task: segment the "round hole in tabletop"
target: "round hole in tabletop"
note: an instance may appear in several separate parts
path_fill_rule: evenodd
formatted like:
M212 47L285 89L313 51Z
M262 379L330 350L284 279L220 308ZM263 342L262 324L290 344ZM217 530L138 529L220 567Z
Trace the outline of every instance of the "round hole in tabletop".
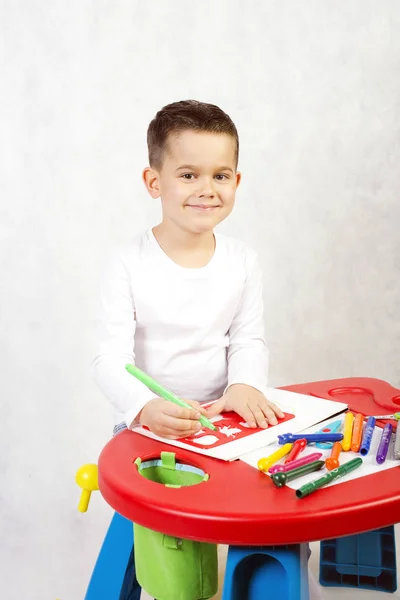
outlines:
M209 475L200 468L190 464L177 461L175 453L169 452L161 452L160 456L153 457L145 460L138 458L134 461L138 469L139 474L149 480L167 487L173 487L178 488L196 485L209 480Z

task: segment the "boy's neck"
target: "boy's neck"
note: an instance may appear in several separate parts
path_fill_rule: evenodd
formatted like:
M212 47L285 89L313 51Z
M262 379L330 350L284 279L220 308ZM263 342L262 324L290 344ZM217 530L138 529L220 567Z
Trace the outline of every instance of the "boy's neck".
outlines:
M210 261L214 254L215 248L215 238L212 230L202 233L196 234L184 231L177 227L172 223L163 222L151 229L158 243L167 256L176 263L181 266L188 268L199 268L203 267Z

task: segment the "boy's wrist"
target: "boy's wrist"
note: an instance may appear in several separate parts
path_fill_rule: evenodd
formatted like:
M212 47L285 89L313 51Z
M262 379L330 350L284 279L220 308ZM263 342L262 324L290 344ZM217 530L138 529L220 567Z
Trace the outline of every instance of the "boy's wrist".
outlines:
M135 427L143 425L143 420L145 409L149 403L150 403L154 400L159 400L159 398L158 397L154 397L146 402L146 403L139 412L134 419L129 427L131 429Z
M235 389L243 387L248 388L256 389L258 388L254 388L248 384L236 382L228 385L224 393L224 394L226 393L233 388Z
M229 389L233 388L237 389L241 387L244 387L253 390L262 394L266 397L266 386L262 385L258 386L256 383L256 385L252 385L248 383L244 383L237 382L230 384L228 384L228 385L224 392L225 395L227 393Z

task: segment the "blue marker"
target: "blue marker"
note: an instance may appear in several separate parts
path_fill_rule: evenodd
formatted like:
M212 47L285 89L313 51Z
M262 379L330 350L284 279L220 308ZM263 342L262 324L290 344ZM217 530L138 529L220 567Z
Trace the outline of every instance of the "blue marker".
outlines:
M331 442L340 441L344 438L342 433L325 433L303 434L298 434L286 433L284 434L278 435L278 443L281 445L294 442L298 439L303 439L304 437L307 441L307 443L320 442Z
M374 416L369 417L367 422L365 428L360 449L360 454L364 456L368 454L370 447L372 439L376 421Z

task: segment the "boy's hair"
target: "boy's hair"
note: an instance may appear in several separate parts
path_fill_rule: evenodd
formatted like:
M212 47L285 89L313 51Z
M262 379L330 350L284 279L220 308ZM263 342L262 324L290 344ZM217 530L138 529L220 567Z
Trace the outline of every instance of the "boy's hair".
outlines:
M194 100L180 101L164 106L150 123L147 133L147 140L150 166L160 171L162 166L164 154L167 150L168 137L189 130L201 132L221 133L231 135L234 139L236 143L236 168L238 163L239 145L238 132L231 118L216 105L201 102Z

